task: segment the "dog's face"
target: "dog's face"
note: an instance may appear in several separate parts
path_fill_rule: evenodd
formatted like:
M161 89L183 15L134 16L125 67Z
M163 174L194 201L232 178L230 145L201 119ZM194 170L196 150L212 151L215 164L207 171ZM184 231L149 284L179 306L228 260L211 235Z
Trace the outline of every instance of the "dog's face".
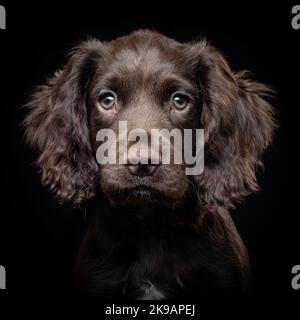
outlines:
M176 128L182 129L186 128L193 129L200 128L201 104L201 95L197 79L190 68L191 63L185 47L170 40L165 40L164 46L158 40L147 43L151 37L148 33L139 37L134 36L122 38L105 45L106 52L98 59L95 68L95 72L87 92L88 115L91 126L91 139L94 155L100 143L96 141L97 131L102 128L112 128L117 134L120 121L126 121L128 130L137 129L143 129L149 136L149 144L152 129L166 129L170 131ZM188 186L188 178L185 173L184 164L161 164L161 158L159 154L157 164L138 164L132 165L129 158L126 164L105 164L100 166L100 184L103 191L113 203L125 202L131 204L157 201L173 205L183 200ZM149 158L153 157L153 151L149 146Z
M31 111L25 121L28 139L42 151L39 161L43 174L42 179L60 198L77 204L91 197L100 189L113 204L127 203L132 204L158 201L168 205L175 205L184 200L191 184L198 193L201 201L205 203L216 202L226 205L256 189L255 171L263 151L270 142L274 125L271 107L263 98L269 91L264 85L247 80L244 73L235 74L230 70L222 55L204 41L182 44L161 35L147 31L140 31L107 43L96 40L86 41L75 49L66 67L52 78L47 85L38 89L30 103ZM97 140L97 132L105 127L111 129L118 134L120 121L127 121L128 130L143 129L149 136L152 129L205 129L205 171L197 176L187 178L184 164L162 163L160 150L156 153L147 147L149 162L156 158L156 164L143 164L134 162L129 154L126 155L126 163L100 164L96 161L97 150L103 142ZM116 146L121 144L117 137Z

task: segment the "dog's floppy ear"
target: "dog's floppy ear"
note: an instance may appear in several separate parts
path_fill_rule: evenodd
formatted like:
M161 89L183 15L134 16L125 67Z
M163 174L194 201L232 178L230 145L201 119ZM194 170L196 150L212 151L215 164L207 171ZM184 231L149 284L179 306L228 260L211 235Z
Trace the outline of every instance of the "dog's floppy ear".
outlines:
M42 172L42 182L54 192L61 201L68 201L76 205L94 195L94 178L98 168L91 151L87 118L87 114L85 98L86 88L91 77L96 61L101 53L103 44L96 40L88 40L81 44L72 51L68 62L64 68L56 73L46 84L37 88L28 104L29 111L24 121L27 142L39 150L40 154L38 162Z
M272 94L272 90L264 84L250 80L246 72L233 73L222 55L213 47L209 45L204 41L188 45L189 55L193 57L193 66L198 78L203 101L201 121L205 134L205 168L203 174L197 177L205 203L217 202L230 207L235 200L239 200L248 194L257 190L256 169L262 165L261 160L263 152L272 141L273 131L276 126L274 120L273 109L267 100Z

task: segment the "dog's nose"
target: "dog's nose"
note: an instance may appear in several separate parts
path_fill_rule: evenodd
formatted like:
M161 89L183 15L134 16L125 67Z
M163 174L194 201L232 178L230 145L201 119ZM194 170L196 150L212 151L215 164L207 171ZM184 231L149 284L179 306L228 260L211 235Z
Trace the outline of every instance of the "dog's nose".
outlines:
M138 164L136 165L129 165L127 166L130 173L131 174L137 176L150 176L154 174L157 169L159 165L143 164Z
M161 155L153 149L149 148L143 149L145 148L140 148L142 149L136 150L132 149L131 152L129 152L127 160L127 167L130 174L137 176L150 176L154 174L161 163Z

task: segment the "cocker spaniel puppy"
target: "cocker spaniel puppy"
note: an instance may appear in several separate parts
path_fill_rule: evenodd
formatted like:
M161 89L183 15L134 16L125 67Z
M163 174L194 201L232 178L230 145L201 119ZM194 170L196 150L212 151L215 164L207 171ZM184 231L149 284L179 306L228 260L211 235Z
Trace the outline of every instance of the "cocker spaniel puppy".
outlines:
M247 252L228 212L235 202L257 190L256 169L260 166L263 152L270 143L275 125L272 108L265 98L272 93L267 86L249 79L246 72L233 72L220 52L204 40L190 43L179 43L158 33L149 31L138 31L106 43L95 39L85 41L73 50L66 66L35 91L28 105L29 110L25 122L27 141L39 151L38 163L42 173L42 182L63 202L69 202L76 206L94 197L101 202L101 209L87 229L77 260L75 282L77 288L88 294L105 299L118 298L151 299L186 298L209 299L251 296L251 279ZM153 146L146 146L146 161L141 161L141 144L131 156L126 152L114 162L99 162L97 156L98 148L108 141L97 136L100 129L108 129L116 133L115 150L120 143L119 124L125 122L129 130L141 129L148 134L154 129L203 130L204 156L204 170L195 175L186 175L187 163L162 163L163 151L153 152ZM130 140L126 148L134 145ZM190 148L195 151L195 142Z

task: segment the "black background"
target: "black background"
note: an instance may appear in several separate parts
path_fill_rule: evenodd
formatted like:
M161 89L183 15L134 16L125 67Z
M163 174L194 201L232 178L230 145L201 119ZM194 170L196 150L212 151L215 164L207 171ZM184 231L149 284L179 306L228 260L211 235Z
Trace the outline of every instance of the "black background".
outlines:
M253 270L256 301L300 301L300 292L291 288L291 267L300 263L299 204L297 151L298 147L299 83L299 50L300 32L291 28L291 9L294 4L272 4L263 7L261 3L238 4L234 5L207 4L203 1L196 3L183 2L164 5L148 1L133 5L106 4L102 1L75 3L63 6L52 2L40 2L33 5L1 1L7 12L7 30L0 30L1 126L1 150L2 192L0 222L0 263L7 269L7 286L6 295L26 299L24 293L39 297L50 293L71 295L73 266L84 227L85 208L75 210L67 206L59 206L48 191L41 186L36 168L32 164L37 155L24 145L20 123L25 113L21 108L36 85L41 84L66 62L66 55L70 48L89 35L105 40L109 40L140 28L152 28L179 41L188 41L203 35L223 53L234 70L246 69L252 71L255 79L271 85L277 93L274 103L280 127L276 134L275 142L264 156L265 170L258 175L262 191L250 197L231 212L244 241L249 250Z

